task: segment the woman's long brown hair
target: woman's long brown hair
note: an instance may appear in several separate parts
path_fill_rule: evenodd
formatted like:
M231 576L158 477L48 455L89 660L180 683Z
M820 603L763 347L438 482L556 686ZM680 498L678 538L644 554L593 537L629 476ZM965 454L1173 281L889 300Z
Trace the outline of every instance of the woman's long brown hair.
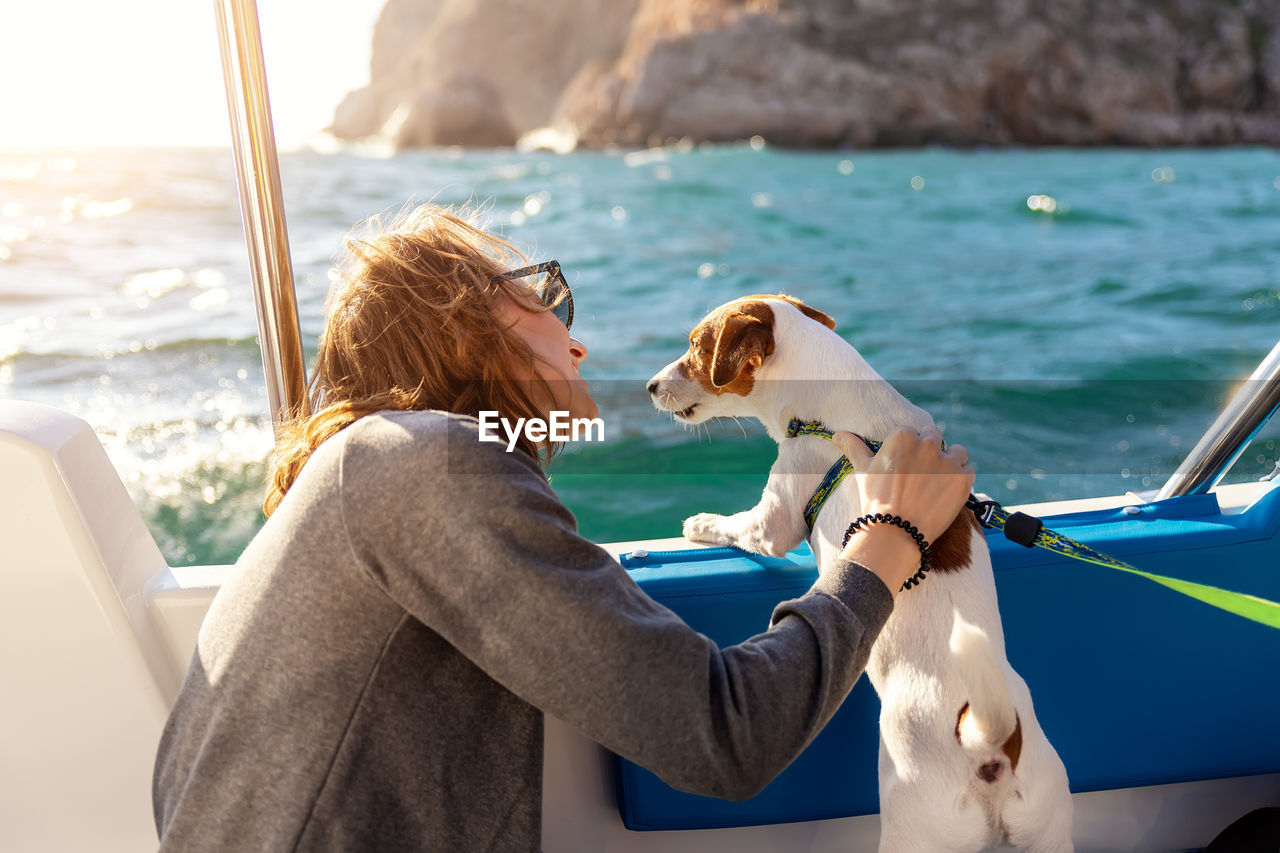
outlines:
M369 220L364 233L348 236L326 308L326 323L308 390L312 413L288 421L278 433L263 510L268 516L275 510L315 449L323 442L363 416L382 410L436 409L475 416L482 410L499 411L503 417L546 417L531 398L529 376L536 376L534 353L497 315L500 293L520 297L525 283L508 281L491 282L491 277L526 263L515 247L475 225L476 211L426 204L403 212L386 225L377 218ZM551 443L534 444L522 435L518 445L536 458L544 459L556 449Z

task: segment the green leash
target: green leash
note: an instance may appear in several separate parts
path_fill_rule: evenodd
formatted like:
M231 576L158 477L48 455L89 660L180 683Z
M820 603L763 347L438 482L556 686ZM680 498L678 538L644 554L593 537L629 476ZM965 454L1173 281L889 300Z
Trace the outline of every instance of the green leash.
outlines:
M971 494L966 504L983 527L1001 530L1009 539L1026 547L1039 547L1063 556L1139 576L1214 607L1276 629L1280 630L1280 603L1243 593L1147 572L1099 552L1084 544L1044 527L1039 519L1020 512L1011 513L993 501L981 501ZM805 522L811 532L819 511L838 485L854 469L843 454L828 470L804 509ZM802 421L797 418L789 421L786 437L816 436L831 440L833 432L817 421ZM859 437L875 453L881 448L881 442Z

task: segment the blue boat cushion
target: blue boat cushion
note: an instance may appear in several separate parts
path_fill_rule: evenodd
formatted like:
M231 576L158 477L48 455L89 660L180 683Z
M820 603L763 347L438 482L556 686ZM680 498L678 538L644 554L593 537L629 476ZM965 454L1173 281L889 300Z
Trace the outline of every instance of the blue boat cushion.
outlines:
M853 694L805 752L759 795L745 802L732 802L683 793L671 788L646 769L617 757L619 802L625 825L632 829L684 829L776 823L870 813L877 811L876 760L878 745L878 701L866 680L861 678ZM816 563L807 545L783 559L765 557L727 548L705 549L692 552L654 552L641 559L623 559L635 580L652 596L721 646L735 644L766 629L775 604L805 593L817 577Z

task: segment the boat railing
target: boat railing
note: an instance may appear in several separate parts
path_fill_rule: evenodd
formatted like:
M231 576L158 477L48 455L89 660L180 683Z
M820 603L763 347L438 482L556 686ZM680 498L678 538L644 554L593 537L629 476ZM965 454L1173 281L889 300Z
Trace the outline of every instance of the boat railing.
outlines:
M1241 387L1165 484L1155 495L1156 500L1211 491L1222 479L1252 440L1280 406L1280 342L1278 342Z
M306 378L284 209L279 164L271 117L256 0L215 0L222 61L238 186L258 318L259 338L270 409L275 426L306 411Z

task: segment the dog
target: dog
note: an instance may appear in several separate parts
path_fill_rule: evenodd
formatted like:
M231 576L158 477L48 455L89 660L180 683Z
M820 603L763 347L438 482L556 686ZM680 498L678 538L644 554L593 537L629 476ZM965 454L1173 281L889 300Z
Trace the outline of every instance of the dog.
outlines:
M882 853L920 853L924 851L978 851L1003 840L1032 853L1071 852L1072 804L1064 766L1038 724L1027 685L1007 662L989 551L974 513L963 508L948 530L931 545L933 568L923 583L902 591L872 650L866 671L881 700L879 767ZM836 559L847 524L860 515L856 489L836 488L809 531L802 510L841 450L832 442L809 436L786 437L793 417L882 442L897 426L920 430L933 424L931 417L896 391L837 333L833 318L787 295L755 295L738 298L712 311L690 332L688 352L665 367L646 384L656 408L692 425L717 417L755 417L780 447L759 504L729 517L705 512L686 519L683 534L691 541L735 546L757 553L781 556L807 538L821 568Z

